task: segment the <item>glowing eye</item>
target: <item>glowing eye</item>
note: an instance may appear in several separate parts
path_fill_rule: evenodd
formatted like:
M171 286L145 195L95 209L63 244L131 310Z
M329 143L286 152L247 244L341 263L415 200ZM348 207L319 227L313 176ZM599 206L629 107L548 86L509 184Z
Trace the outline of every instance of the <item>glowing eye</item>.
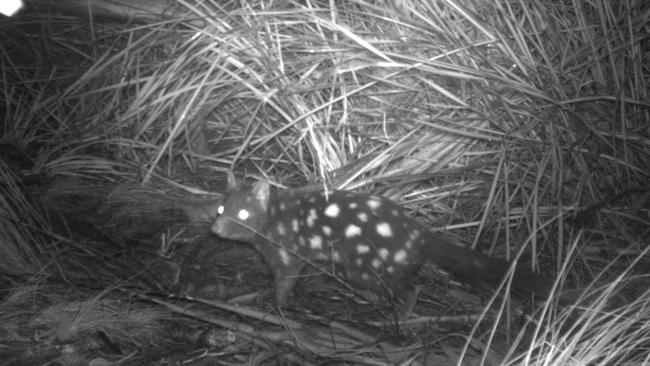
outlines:
M241 220L247 220L249 217L249 211L243 209L238 212L238 218Z
M224 206L222 205L220 205L217 210L217 212L220 216L221 215L224 213Z

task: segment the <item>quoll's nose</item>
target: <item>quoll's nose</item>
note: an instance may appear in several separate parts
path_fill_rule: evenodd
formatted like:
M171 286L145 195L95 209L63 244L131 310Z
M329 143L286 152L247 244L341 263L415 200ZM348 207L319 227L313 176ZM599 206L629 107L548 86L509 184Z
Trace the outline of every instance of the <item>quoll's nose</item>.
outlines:
M218 218L215 222L211 228L211 231L216 234L221 236L224 231L224 221Z

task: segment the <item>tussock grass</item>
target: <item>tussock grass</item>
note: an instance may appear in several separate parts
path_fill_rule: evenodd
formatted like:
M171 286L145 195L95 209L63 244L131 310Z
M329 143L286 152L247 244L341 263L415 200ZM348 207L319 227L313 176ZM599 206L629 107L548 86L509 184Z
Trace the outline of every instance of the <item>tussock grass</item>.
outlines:
M470 1L228 2L208 1L196 4L180 0L186 15L154 24L122 26L111 22L80 23L75 17L34 13L0 24L0 72L3 121L0 142L2 253L0 268L6 274L32 274L55 257L56 274L90 256L97 263L108 263L98 275L124 272L130 281L139 276L127 262L106 262L100 246L72 244L50 233L50 224L32 202L43 202L49 215L63 212L103 213L93 225L127 211L134 218L179 205L166 203L171 188L191 194L216 188L207 182L231 169L250 177L266 177L279 186L325 185L341 189L371 190L397 201L433 230L443 230L469 246L506 258L517 257L543 273L557 276L558 295L532 316L531 325L517 337L508 299L485 311L484 323L494 327L486 338L481 327L460 342L434 343L445 350L446 364L462 359L491 364L525 365L647 362L648 292L638 284L647 279L648 209L649 114L646 24L648 9L644 2ZM408 344L416 349L396 362L431 354L426 335ZM563 289L575 289L578 297L568 304L558 301ZM503 338L512 350L502 353L494 343ZM379 352L359 362L385 362ZM318 354L323 359L342 356L335 351ZM297 341L287 348L305 351ZM504 319L505 329L491 319ZM262 348L274 338L255 343ZM57 238L48 246L43 238ZM210 203L200 211L211 213Z
M650 341L650 301L650 294L645 284L649 278L647 273L634 275L630 274L632 267L647 256L649 247L634 258L628 269L612 280L603 285L590 286L585 289L573 305L548 309L557 313L551 314L538 326L528 351L504 363L510 365L562 365L585 364L601 365L622 364L645 364L649 361Z

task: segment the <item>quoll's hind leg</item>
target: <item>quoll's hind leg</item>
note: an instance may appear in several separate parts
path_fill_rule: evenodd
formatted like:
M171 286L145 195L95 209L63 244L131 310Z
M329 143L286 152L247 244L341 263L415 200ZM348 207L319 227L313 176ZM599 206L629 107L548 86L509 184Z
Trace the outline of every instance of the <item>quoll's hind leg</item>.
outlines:
M420 286L411 285L400 294L399 304L400 305L396 307L398 320L405 320L409 318L412 314L417 301L421 290Z

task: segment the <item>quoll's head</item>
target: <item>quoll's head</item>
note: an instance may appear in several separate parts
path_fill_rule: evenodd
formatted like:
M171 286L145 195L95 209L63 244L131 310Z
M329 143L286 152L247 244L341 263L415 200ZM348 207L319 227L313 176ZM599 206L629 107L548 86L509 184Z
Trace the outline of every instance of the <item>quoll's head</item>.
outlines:
M262 230L266 224L270 193L270 187L268 182L264 180L259 181L250 186L242 184L238 184L234 181L234 177L229 176L228 185L228 194L226 200L217 210L218 216L214 224L211 229L214 233L224 238L242 241L249 241L255 238L256 234Z

